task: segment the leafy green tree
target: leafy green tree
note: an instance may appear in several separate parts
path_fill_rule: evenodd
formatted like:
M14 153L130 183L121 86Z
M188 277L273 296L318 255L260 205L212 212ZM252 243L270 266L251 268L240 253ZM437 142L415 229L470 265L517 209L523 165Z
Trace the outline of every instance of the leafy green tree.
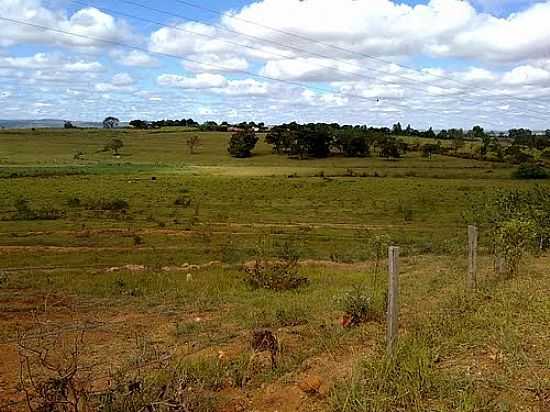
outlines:
M381 146L379 156L388 159L393 158L397 159L401 157L401 154L399 148L399 143L397 139L388 137L383 141Z
M253 130L242 130L232 135L229 144L228 148L228 152L234 157L239 158L246 158L251 156L251 152L255 147L258 141L258 138Z
M117 128L120 122L119 119L115 117L109 116L110 117L106 117L103 121L103 127L107 129Z
M368 137L365 129L358 128L347 127L336 131L334 145L342 151L346 157L364 157L369 155L370 151Z
M403 135L403 130L401 125L399 121L397 124L393 125L392 132L393 136L394 135L400 136Z
M129 122L129 124L130 126L135 128L138 129L145 129L149 128L149 123L145 121L141 120L133 120Z
M431 160L433 155L435 154L439 154L441 152L441 148L440 144L433 144L429 143L431 144L423 144L421 148L423 157L425 157Z

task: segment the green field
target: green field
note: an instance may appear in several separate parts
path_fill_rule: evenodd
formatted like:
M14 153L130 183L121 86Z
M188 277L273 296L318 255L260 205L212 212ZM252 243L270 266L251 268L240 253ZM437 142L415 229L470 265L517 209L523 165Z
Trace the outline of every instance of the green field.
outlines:
M441 156L429 160L414 152L399 160L336 157L301 161L274 154L262 138L250 159L231 159L226 149L230 134L168 129L149 131L127 130L41 130L0 130L0 347L0 402L24 401L24 393L17 389L19 360L15 336L26 330L30 345L49 346L51 336L70 340L80 328L87 332L81 362L94 365L93 379L117 369L126 381L143 379L142 406L159 400L155 391L178 382L184 387L188 410L259 411L392 411L396 410L473 411L544 411L550 409L550 289L550 258L530 255L517 278L497 279L492 269L488 237L481 227L480 289L472 293L465 290L467 223L462 214L485 193L533 187L536 183L512 179L513 165ZM371 239L383 234L402 249L402 338L396 359L384 359L383 295L385 288L385 269L377 269ZM300 273L310 279L308 287L294 291L278 292L250 289L243 281L242 264L257 257L259 244L268 243L268 255L289 244L300 256ZM338 297L358 283L373 291L376 320L348 330L341 327ZM255 326L274 329L281 344L280 364L273 372L262 360L250 360L248 337ZM100 151L113 137L125 142L119 156ZM191 155L185 143L188 134L200 134L201 146ZM34 218L22 217L17 205L25 198ZM104 206L117 199L128 203L124 212ZM149 367L156 362L175 372L170 379L158 368ZM106 380L98 378L94 391L105 390ZM25 401L5 408L26 410ZM115 403L112 410L135 410ZM56 219L37 218L39 214L55 215ZM160 405L157 410L177 410Z

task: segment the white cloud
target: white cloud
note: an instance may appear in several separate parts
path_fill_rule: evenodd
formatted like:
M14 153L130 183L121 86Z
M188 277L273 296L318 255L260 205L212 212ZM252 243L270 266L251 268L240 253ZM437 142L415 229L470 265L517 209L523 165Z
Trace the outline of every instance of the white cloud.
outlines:
M112 79L112 84L116 86L127 86L131 85L135 83L135 80L127 73L119 73L115 75L114 75Z
M193 55L189 56L190 61L183 61L182 64L185 69L195 72L240 72L245 71L250 67L247 59L238 56L215 54L204 54L200 55Z
M85 37L93 37L113 41L127 41L133 38L129 25L123 21L115 18L92 7L82 8L70 16L61 11L54 11L43 6L41 0L1 0L0 5L0 15L7 18L30 23L76 34L84 37L68 36L63 34L10 22L3 22L0 26L0 46L7 47L23 43L36 43L57 45L82 48L91 47L105 47L105 43L90 39Z
M100 82L95 85L95 90L99 92L105 93L112 92L132 92L136 89L133 87L135 80L127 73L119 73L114 75L109 83L105 82Z
M154 58L149 54L142 51L137 50L133 50L127 53L115 53L114 55L118 60L119 63L125 66L134 67L155 67L159 65L158 60Z
M261 69L261 74L272 78L289 80L314 81L330 81L336 79L341 80L355 77L360 71L360 69L355 61L342 62L329 59L309 58L300 58L270 61Z
M172 74L164 74L159 76L157 80L158 84L164 86L171 86L186 89L208 89L225 87L224 86L228 83L224 76L216 74L205 73L199 74L194 77L189 77Z
M510 85L519 85L536 84L547 83L550 79L550 72L541 68L530 66L532 65L525 65L514 68L511 72L506 73L503 77L503 83Z
M54 69L58 71L94 73L93 72L101 72L104 68L102 64L96 61L68 60L60 55L43 53L37 53L30 57L0 57L0 68L7 68L31 70L48 69Z
M223 94L233 96L264 96L269 94L270 90L269 84L265 82L260 82L253 79L246 79L242 80L229 80L224 88L217 90L217 92Z

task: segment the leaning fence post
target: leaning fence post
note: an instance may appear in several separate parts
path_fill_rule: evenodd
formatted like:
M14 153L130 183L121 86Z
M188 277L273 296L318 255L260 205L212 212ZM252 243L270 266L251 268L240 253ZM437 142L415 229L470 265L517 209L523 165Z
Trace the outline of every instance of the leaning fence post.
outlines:
M389 266L388 289L387 312L387 331L386 335L387 345L387 353L392 354L397 340L398 334L399 292L399 247L393 247L389 247Z
M468 228L469 257L468 262L468 277L467 284L468 288L473 289L477 286L477 256L478 234L478 230L476 226L470 225Z

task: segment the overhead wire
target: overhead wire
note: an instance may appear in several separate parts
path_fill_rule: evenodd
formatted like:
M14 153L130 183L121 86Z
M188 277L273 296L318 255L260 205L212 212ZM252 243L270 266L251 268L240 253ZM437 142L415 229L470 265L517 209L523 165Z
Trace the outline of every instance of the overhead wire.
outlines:
M88 40L109 44L116 46L140 51L154 55L186 61L214 68L218 70L227 70L226 67L211 63L206 63L199 60L163 52L151 51L144 47L128 44L120 41L109 39L104 39L92 36L81 34L15 19L0 16L0 21L3 21L35 28L42 30ZM245 74L257 78L292 85L306 90L311 89L334 95L344 96L370 102L374 102L379 103L381 99L377 98L372 98L345 92L324 88L318 86L306 84L300 82L277 78L263 74L254 73L247 70L236 69L232 72ZM429 110L421 107L417 107L412 110L441 115L440 111ZM484 119L483 122L496 125L494 122Z
M472 90L471 85L458 79L448 76L431 72L424 72L412 66L385 59L361 52L348 49L334 44L319 40L313 39L310 37L296 33L280 29L261 23L240 17L218 10L195 3L188 0L173 0L176 2L190 7L234 20L239 21L288 36L303 40L342 52L386 64L394 65L401 68L425 75L463 85ZM531 103L531 100L515 96L507 96L507 98L525 103ZM475 90L481 90L493 93L493 90L485 87L476 86ZM534 111L533 112L546 116L548 113ZM125 2L128 0L119 0ZM135 4L139 3L131 2Z

